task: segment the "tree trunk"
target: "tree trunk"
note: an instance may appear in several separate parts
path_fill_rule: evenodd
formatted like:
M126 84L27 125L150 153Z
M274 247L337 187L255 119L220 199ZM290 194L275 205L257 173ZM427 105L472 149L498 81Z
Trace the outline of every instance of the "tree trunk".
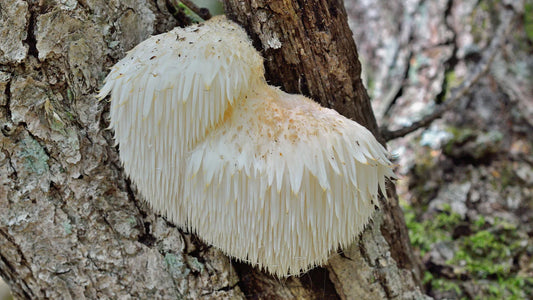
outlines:
M191 298L295 298L419 298L417 266L410 252L403 218L393 195L357 243L331 258L327 268L318 268L301 277L281 281L266 275L247 265L233 263L219 251L177 228L147 208L123 173L108 125L108 103L95 101L94 95L110 67L130 49L151 34L167 31L176 25L163 0L146 1L40 1L0 0L0 224L0 275L10 284L14 296L21 299L48 298ZM333 0L328 6L320 1L253 1L253 7L246 1L226 1L230 16L246 27L263 51L270 81L290 92L302 92L377 131L367 94L359 79L360 68L342 2Z

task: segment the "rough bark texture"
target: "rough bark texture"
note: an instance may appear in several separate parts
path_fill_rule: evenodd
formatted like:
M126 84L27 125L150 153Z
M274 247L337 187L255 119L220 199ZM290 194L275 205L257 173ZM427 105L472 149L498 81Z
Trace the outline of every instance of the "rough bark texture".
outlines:
M146 208L123 173L107 122L107 103L95 101L94 95L108 69L132 47L152 34L166 31L177 25L168 13L165 1L106 1L96 0L74 1L40 1L0 0L0 231L0 274L10 285L15 297L22 299L49 298L170 298L341 298L345 299L414 298L422 296L417 288L416 265L411 258L401 214L394 196L384 208L384 218L379 214L360 240L342 253L333 256L327 269L317 269L301 277L282 281L268 276L248 266L239 264L236 272L230 261L216 249L207 246ZM254 1L251 7L248 1L226 1L232 17L247 27L264 51L270 81L291 92L302 92L376 130L376 124L368 102L368 98L359 78L360 68L342 2L300 1Z
M508 0L387 1L345 0L346 5L361 56L375 112L381 126L393 131L416 123L444 107L448 108L441 119L404 137L391 141L390 148L400 150L398 194L405 204L414 247L426 266L425 285L429 294L437 299L530 299L533 292L533 264L533 178L533 48L533 2ZM489 70L453 104L453 95L483 69ZM481 248L470 247L477 237L481 237ZM515 285L520 280L525 284Z

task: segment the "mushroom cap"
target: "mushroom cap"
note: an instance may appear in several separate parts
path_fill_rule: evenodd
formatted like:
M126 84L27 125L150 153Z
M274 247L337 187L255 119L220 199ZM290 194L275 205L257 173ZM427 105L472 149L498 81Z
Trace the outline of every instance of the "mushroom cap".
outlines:
M387 152L366 128L330 109L324 108L303 95L291 95L265 83L262 59L241 27L223 17L218 17L199 25L175 29L142 42L112 69L99 96L104 97L111 91L111 124L120 147L120 157L126 172L153 209L165 215L176 225L187 228L229 255L257 266L281 277L298 274L325 262L332 251L353 241L368 222L378 203L378 189L385 193L385 178L394 176Z
M125 171L136 185L141 193L156 211L172 214L177 208L169 209L169 202L180 197L180 183L178 179L183 167L183 156L210 131L221 122L227 109L236 101L240 101L257 81L264 81L263 59L253 47L247 35L241 27L222 16L217 16L207 22L184 28L177 27L169 32L150 37L129 51L126 56L114 65L106 78L105 83L97 97L101 99L111 93L110 120L110 127L114 129L116 143L120 145L120 155ZM186 220L180 220L176 225L184 225Z
M116 64L106 78L105 83L97 97L102 98L111 93L111 125L115 130L117 142L122 145L129 135L123 135L121 126L125 126L124 131L133 130L140 134L143 128L133 128L137 125L148 126L146 134L148 139L155 136L151 133L161 129L161 120L164 114L171 115L177 111L184 111L185 117L179 118L183 124L165 124L178 126L171 129L179 133L178 138L187 150L199 140L204 134L221 121L227 108L243 97L254 83L264 82L263 59L253 47L247 35L241 27L222 16L217 16L207 22L184 28L176 28L169 32L150 37L128 52L126 56ZM189 116L199 116L194 119Z
M248 99L230 110L230 116L193 149L186 158L185 182L183 192L183 214L177 218L188 220L188 225L202 238L232 256L259 266L278 276L297 275L317 265L324 264L333 250L340 246L345 246L352 242L365 227L379 203L378 188L385 192L385 177L394 177L386 151L367 129L332 110L322 107L303 95L291 95L265 84L248 95Z

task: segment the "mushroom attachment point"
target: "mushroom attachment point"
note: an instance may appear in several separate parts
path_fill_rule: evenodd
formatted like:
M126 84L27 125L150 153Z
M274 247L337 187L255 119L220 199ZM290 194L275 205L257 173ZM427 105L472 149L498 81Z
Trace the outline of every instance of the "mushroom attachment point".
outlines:
M370 219L378 202L379 189L385 195L385 179L395 177L387 151L366 128L330 109L322 107L305 96L286 93L266 83L262 58L242 28L224 17L216 17L204 23L184 28L176 28L169 32L152 37L137 46L112 68L98 97L103 98L111 94L110 123L120 148L120 158L125 171L154 210L164 215L176 225L190 230L228 255L264 269L280 277L300 274L315 266L325 264L331 252L354 241Z

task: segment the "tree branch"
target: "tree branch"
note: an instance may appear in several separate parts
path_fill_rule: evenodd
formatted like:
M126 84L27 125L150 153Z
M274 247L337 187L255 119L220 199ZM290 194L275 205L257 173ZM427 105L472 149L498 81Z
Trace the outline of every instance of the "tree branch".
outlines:
M175 0L171 0L172 5L179 7L180 3L184 5L189 9L195 13L197 15L204 20L208 20L212 17L209 10L205 8L199 7L193 2L189 0L178 0L180 1Z

